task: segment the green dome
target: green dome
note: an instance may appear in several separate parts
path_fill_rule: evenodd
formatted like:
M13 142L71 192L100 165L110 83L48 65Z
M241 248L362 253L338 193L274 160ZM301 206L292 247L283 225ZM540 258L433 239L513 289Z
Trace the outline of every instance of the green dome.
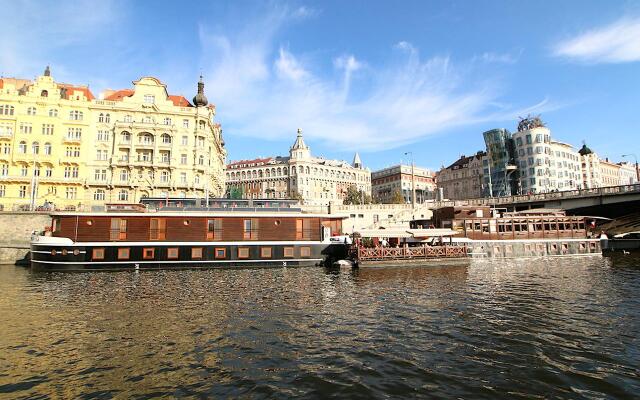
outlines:
M580 155L584 155L583 156L588 154L592 154L594 152L589 148L588 148L586 144L583 144L582 148L578 151Z

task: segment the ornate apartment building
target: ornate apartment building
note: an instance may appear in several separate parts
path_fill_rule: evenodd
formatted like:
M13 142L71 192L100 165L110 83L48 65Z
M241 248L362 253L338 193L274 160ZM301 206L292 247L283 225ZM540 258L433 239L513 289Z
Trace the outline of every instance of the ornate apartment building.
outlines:
M250 160L242 160L227 164L226 177L227 195L250 199L267 198L279 199L288 198L299 198L304 204L313 205L341 204L350 186L355 186L358 190L367 194L371 193L371 174L369 170L364 168L357 152L351 165L344 161L326 159L312 156L311 151L304 141L302 131L298 129L297 138L290 150L288 157L272 157Z
M484 179L484 168L488 168L488 161L486 152L481 151L472 156L466 156L462 155L458 160L449 166L440 170L437 175L437 186L442 189L444 198L453 200L477 198L483 197L483 192L485 188Z
M416 195L416 203L419 204L423 203L427 200L434 199L436 190L435 177L434 173L429 169L413 166L413 175L411 165L397 165L372 172L372 195L375 200L382 203L391 203L396 192L401 194L405 203L411 203L412 199L412 182Z
M145 77L133 82L134 88L106 92L97 100L88 87L55 82L48 67L44 73L33 81L9 78L0 78L0 205L7 209L42 205L45 201L53 203L57 208L87 207L109 203L133 203L146 196L202 196L208 192L214 197L224 194L224 169L226 154L220 125L214 121L215 107L207 103L202 80L198 83L198 92L191 103L183 97L169 94L165 85L156 78Z

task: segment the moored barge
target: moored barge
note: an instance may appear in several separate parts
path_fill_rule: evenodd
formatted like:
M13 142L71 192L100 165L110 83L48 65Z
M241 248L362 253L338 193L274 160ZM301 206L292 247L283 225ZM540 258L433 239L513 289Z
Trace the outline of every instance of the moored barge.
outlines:
M342 216L314 214L304 214L299 212L247 211L203 211L147 212L119 210L115 212L83 213L53 213L50 227L44 235L34 235L31 244L31 266L37 270L64 270L215 267L230 266L312 266L331 262L346 255L346 245L335 239L342 233Z

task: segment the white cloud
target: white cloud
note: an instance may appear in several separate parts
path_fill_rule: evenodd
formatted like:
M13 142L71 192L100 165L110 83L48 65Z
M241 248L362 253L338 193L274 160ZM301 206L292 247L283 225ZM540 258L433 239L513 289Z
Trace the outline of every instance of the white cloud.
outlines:
M319 15L320 11L316 9L305 6L300 6L291 13L292 17L295 18L302 19L315 17Z
M553 53L557 56L567 57L578 61L594 63L616 63L640 61L640 18L630 19L626 17L609 25L591 30L564 41L554 46Z
M517 55L506 53L485 52L480 55L473 58L472 61L478 61L486 63L515 64L518 60L521 54L522 54L522 50L520 50Z
M388 61L385 65L373 66L348 53L333 58L334 70L322 71L319 66L325 64L307 54L297 55L277 44L277 30L291 21L291 13L281 12L268 24L248 23L246 29L234 34L210 34L207 27L202 27L200 36L206 70L208 96L217 106L219 118L225 128L226 135L238 135L276 140L293 138L297 128L303 128L306 137L327 140L343 149L382 150L415 142L427 136L443 132L454 127L482 122L513 119L524 110L496 106L498 94L490 83L470 84L462 73L468 66L456 67L447 55L422 59L417 48L407 42L400 42L389 51ZM355 81L367 83L354 90ZM546 106L543 101L536 109Z

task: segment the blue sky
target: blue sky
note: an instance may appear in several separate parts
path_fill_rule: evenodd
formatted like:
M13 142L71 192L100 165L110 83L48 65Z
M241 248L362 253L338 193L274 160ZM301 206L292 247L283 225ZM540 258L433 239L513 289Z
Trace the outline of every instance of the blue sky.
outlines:
M167 84L170 93L193 97L199 73L204 74L208 99L217 106L217 119L222 125L230 160L286 154L300 126L315 155L350 160L358 150L365 164L374 170L409 159L403 154L411 150L417 165L435 169L483 148L482 131L499 127L515 130L518 115L541 114L555 138L579 147L584 139L600 156L620 160L623 153L639 153L637 136L640 124L640 3L631 1L327 1L317 2L291 1L168 2L156 1L79 1L51 2L2 0L4 14L13 16L0 26L0 75L33 78L49 63L55 80L90 85L96 95L105 88L127 88L138 77L153 75Z

